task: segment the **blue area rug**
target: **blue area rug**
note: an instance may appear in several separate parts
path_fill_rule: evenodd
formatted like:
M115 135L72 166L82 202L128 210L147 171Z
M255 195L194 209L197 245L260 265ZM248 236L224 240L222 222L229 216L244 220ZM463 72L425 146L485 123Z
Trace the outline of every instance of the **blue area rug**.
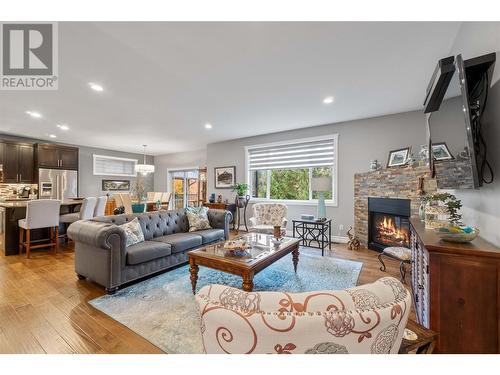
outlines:
M103 296L88 302L94 307L123 324L167 353L202 353L203 349L200 331L200 321L198 308L191 290L188 266L184 266L123 289L111 296ZM294 273L291 254L273 264L254 277L254 291L277 291L300 292L319 290L338 290L356 286L363 263L316 255L316 250L301 248L297 274ZM209 284L220 284L241 288L242 278L200 266L197 289Z

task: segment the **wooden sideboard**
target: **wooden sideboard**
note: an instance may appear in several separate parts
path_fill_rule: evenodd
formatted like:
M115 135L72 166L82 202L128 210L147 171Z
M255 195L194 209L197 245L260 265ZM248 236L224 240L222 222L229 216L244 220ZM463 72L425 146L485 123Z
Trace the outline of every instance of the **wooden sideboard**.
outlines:
M500 353L500 249L479 237L470 244L460 244L443 241L431 230L426 230L423 224L417 219L411 218L412 284L413 296L418 322L438 333L436 351L440 353Z

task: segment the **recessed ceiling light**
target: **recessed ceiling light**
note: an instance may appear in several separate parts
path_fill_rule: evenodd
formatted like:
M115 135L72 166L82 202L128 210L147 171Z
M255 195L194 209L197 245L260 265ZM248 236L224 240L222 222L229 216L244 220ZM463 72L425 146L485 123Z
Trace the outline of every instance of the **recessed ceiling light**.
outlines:
M64 130L69 130L69 127L66 125L62 124L58 124L56 125L59 129Z
M54 134L49 134L49 137L52 138L56 138L58 137Z
M25 113L29 115L34 118L42 118L42 116L39 112L31 111L26 111Z
M89 84L90 88L94 90L95 91L101 92L105 89L102 86L96 83L90 82Z
M330 104L334 102L334 98L333 96L329 96L325 98L324 97L323 103L326 104Z
M204 125L205 129L212 129L212 125L209 123L207 123Z

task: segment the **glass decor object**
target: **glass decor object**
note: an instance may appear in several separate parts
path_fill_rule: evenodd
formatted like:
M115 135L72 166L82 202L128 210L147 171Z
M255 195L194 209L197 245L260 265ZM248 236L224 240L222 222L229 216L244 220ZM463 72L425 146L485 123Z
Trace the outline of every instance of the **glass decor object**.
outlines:
M434 229L449 226L449 214L447 206L440 202L435 201L431 201L426 205L425 210L425 229Z

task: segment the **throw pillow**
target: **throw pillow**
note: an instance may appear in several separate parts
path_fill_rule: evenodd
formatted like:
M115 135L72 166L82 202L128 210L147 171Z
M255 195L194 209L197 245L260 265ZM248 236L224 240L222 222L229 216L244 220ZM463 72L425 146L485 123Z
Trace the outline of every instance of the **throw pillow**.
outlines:
M187 207L186 212L189 223L189 230L190 232L207 229L211 229L207 214L209 209L206 207Z
M120 226L125 232L126 236L126 247L128 247L141 242L145 241L144 235L140 224L138 218L134 218L133 220Z

